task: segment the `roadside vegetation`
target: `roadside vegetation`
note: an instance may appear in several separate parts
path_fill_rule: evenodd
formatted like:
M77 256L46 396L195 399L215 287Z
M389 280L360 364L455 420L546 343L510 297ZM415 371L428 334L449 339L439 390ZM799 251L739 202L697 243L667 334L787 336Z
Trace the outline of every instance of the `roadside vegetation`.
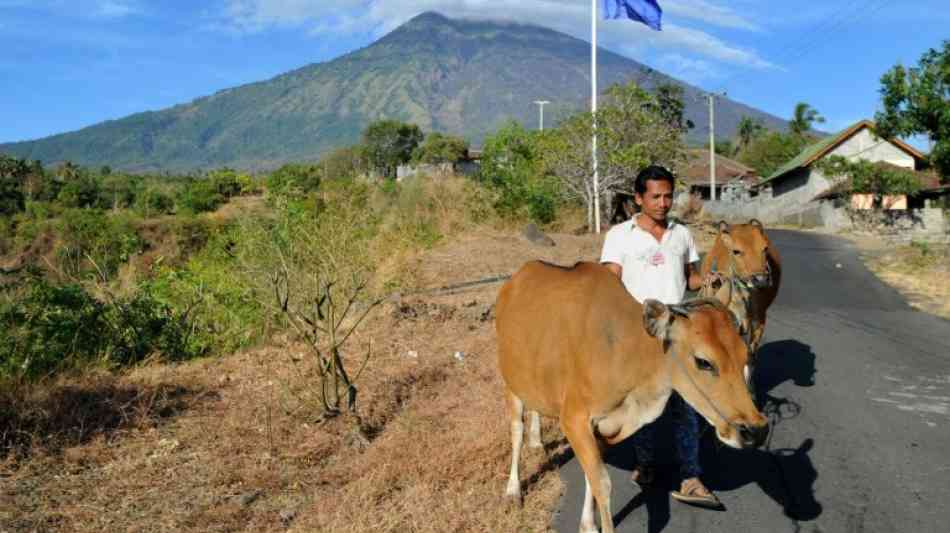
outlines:
M529 507L516 511L498 505L508 441L494 360L492 305L497 285L485 285L460 296L429 294L426 289L507 273L536 257L564 263L596 258L597 236L559 233L590 228L592 190L583 195L589 155L575 150L576 160L552 154L585 133L582 115L543 134L507 124L486 140L481 173L468 177L445 171L396 181L396 167L410 162L447 170L469 154L466 141L395 121L378 121L367 128L360 144L339 149L314 162L290 163L263 175L222 168L185 175L138 174L64 163L52 166L0 155L0 462L6 486L0 497L0 530L106 530L153 527L181 530L246 529L480 531L545 529L560 490L555 467L563 451L553 425L545 426L550 452L528 460ZM658 99L632 85L614 88L602 125L605 142L615 142L624 159L606 160L601 196L651 162L674 163L685 153L675 98ZM544 250L513 236L530 221L556 236L563 246Z
M675 87L649 93L632 84L613 87L598 117L598 133L606 151L598 190L590 178L590 117L581 113L542 133L506 123L484 141L479 174L465 177L449 171L396 180L398 166L408 163L448 168L469 156L466 141L396 121L376 121L365 130L360 143L324 155L318 162L294 162L260 175L225 168L183 175L137 174L65 163L52 166L0 155L0 475L0 530L141 530L545 531L561 489L556 467L568 457L555 425L544 425L545 453L527 454L525 509L512 510L501 504L509 447L494 356L493 305L497 283L434 293L430 289L509 273L536 257L562 264L597 259L601 236L592 235L593 199L627 191L639 169L653 162L675 167L685 162L687 122ZM791 134L805 138L818 116L805 107L799 133L768 133L750 120L736 142L742 154L763 153L762 162L781 164ZM554 236L557 247L540 248L515 235L530 221ZM775 148L764 138L782 136Z

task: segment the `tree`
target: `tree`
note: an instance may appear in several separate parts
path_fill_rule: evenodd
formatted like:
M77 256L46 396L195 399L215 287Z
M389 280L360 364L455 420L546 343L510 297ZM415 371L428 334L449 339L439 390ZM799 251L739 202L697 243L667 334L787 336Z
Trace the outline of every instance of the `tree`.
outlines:
M366 173L368 169L368 163L365 149L358 145L336 149L319 160L318 165L321 180L347 179L351 179Z
M423 143L416 148L413 154L413 161L426 164L436 164L455 163L465 157L468 151L469 145L467 141L461 138L449 135L434 132L427 135Z
M930 159L944 180L950 179L950 39L942 42L942 49L931 49L923 54L916 67L906 68L898 64L881 77L881 90L883 110L875 115L878 134L886 138L924 134L928 135L934 143Z
M389 178L395 178L398 165L409 162L413 152L423 138L423 134L418 126L393 120L380 120L370 124L362 134L362 140L368 161L372 168Z
M518 216L525 210L530 218L541 223L549 223L555 218L558 193L555 180L545 174L542 165L543 138L541 133L529 131L516 122L510 121L504 125L493 135L486 137L482 153L480 174L480 178L498 193L494 206L501 215L511 218Z
M25 208L24 197L22 190L24 181L30 170L25 161L0 154L0 216L8 216L21 211Z
M737 151L741 151L749 146L753 140L766 130L760 119L754 119L748 116L743 116L740 120L737 129L738 144Z
M789 129L792 134L800 136L804 136L812 129L812 125L816 123L825 123L825 118L820 115L818 111L813 108L808 104L804 102L799 102L795 107L792 120L789 123Z
M685 107L683 100L683 90L682 86L670 83L660 84L656 89L655 94L657 102L657 108L660 114L667 122L672 127L679 130L684 133L693 128L694 124L691 120L685 119L684 113Z
M717 140L714 147L715 153L730 158L735 156L738 150L731 139L725 139L721 140ZM707 144L707 151L708 149L708 142Z
M818 167L827 176L838 182L848 194L871 194L874 198L874 205L880 208L883 204L883 197L889 195L913 194L920 190L921 185L919 177L912 170L900 168L885 162L872 162L861 159L852 161L840 156L831 156L819 163Z
M796 157L809 142L805 137L790 133L771 132L755 137L748 147L742 151L739 158L742 163L755 169L760 176L767 177L772 174L785 163Z
M594 200L608 196L619 189L630 189L637 173L649 164L659 164L673 168L686 159L683 138L686 124L677 121L669 110L676 106L662 105L658 98L633 83L625 85L615 85L608 89L605 105L597 114L599 181L595 190L592 173L591 142L593 118L590 113L579 113L563 122L544 142L543 159L547 172L557 176L566 195L582 200L587 208L589 229L594 227Z
M269 192L273 193L295 189L305 192L310 192L318 189L321 181L321 170L318 165L294 163L288 163L283 165L267 176L267 187Z

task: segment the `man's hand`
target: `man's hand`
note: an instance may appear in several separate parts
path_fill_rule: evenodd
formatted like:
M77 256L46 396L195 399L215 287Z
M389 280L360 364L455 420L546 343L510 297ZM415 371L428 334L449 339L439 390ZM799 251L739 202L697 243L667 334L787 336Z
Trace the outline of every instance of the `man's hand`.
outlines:
M608 271L609 270L619 278L622 279L622 266L616 263L608 262L603 264L607 267Z
M690 291L698 291L702 286L702 280L698 270L698 262L696 263L691 263L686 265L686 270L687 286Z

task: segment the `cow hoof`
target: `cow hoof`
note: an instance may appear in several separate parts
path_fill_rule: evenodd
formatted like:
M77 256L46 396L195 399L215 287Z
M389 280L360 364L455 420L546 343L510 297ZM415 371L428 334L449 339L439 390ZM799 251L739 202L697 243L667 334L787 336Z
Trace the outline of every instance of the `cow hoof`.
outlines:
M595 526L594 527L586 528L582 525L579 530L579 533L599 533L599 529Z

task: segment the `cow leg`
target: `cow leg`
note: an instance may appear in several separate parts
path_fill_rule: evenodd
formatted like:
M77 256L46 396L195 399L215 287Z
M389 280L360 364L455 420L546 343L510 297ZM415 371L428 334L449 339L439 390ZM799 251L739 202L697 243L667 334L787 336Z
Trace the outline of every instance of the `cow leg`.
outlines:
M610 504L611 484L610 477L602 458L599 445L594 434L590 419L586 412L571 415L562 412L561 421L562 428L583 469L586 479L586 486L585 505L579 530L582 533L596 533L597 530L593 521L593 500L597 503L603 533L614 533Z
M540 448L544 446L541 440L540 429L540 417L538 411L530 411L530 423L528 435L528 446L531 448Z
M510 390L506 390L506 399L507 409L510 420L510 424L512 447L512 459L509 478L505 493L506 498L511 498L517 503L521 504L521 488L519 474L519 460L524 428L523 419L523 404L522 400L515 396Z
M594 500L592 494L590 482L585 474L585 494L579 531L581 533L598 533L594 519L593 509L594 505Z

